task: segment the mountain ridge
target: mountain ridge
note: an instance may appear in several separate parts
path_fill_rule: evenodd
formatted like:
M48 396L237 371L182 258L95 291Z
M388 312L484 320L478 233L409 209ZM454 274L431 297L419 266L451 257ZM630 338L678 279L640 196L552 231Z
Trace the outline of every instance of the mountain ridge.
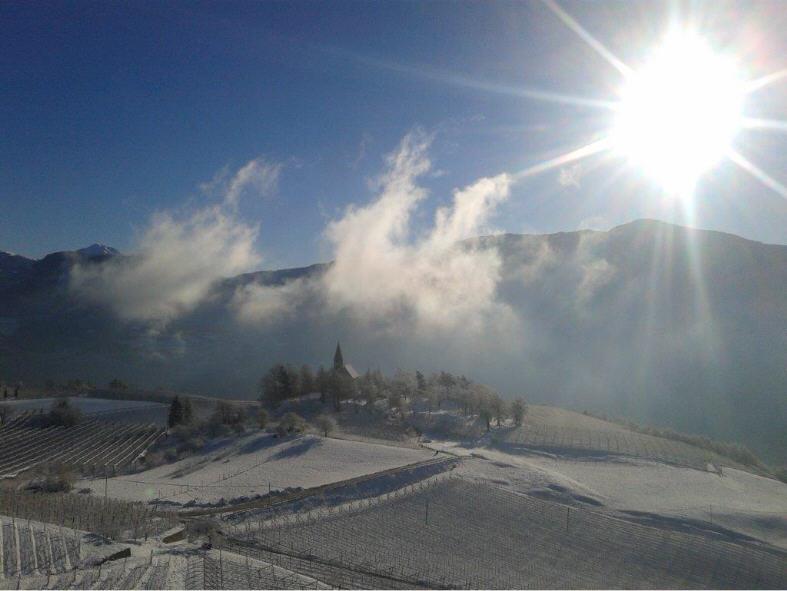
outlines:
M80 298L69 286L69 274L75 265L99 270L108 258L83 256L76 251L63 251L23 265L22 272L11 273L0 264L0 379L35 381L79 377L103 384L116 377L150 387L163 386L203 393L254 396L260 375L274 362L326 364L338 338L355 368L447 370L490 384L506 395L524 395L529 401L606 413L726 440L740 440L778 463L787 459L787 439L781 429L787 422L787 372L783 363L787 345L787 246L766 244L719 232L691 229L655 221L637 221L604 231L588 230L547 234L499 234L469 239L461 247L494 249L500 265L494 296L501 310L513 315L517 323L480 323L480 333L411 330L407 314L397 321L375 316L361 321L353 309L329 304L321 280L333 263L247 273L218 280L197 306L165 324L122 320L108 308ZM282 310L256 325L237 317L237 295L258 288L283 288ZM122 261L133 261L133 255L119 255Z

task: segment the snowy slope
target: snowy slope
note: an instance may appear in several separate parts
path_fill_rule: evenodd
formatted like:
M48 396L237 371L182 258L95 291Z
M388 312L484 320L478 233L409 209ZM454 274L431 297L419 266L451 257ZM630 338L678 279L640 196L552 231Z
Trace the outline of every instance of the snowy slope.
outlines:
M716 528L725 529L787 549L787 484L731 468L724 468L722 474L639 459L610 456L580 457L562 457L546 454L511 454L483 447L471 448L435 443L430 446L467 456L459 470L463 475L503 486L508 489L558 501L601 508L622 514L689 527Z
M355 477L428 459L434 455L428 451L306 435L293 438L277 439L270 434L256 433L238 439L197 456L135 474L108 479L108 494L114 497L131 500L148 500L159 499L183 504L192 500L200 503L268 493L268 489L280 490L290 487L312 487ZM76 486L93 488L94 492L103 494L104 480L82 480Z

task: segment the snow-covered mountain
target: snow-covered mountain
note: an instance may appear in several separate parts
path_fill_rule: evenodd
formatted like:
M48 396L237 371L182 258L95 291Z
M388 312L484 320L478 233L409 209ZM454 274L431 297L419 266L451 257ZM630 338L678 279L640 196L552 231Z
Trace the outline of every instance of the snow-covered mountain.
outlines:
M79 253L79 254L90 257L105 256L111 256L120 254L119 251L112 247L98 243L94 243L89 246L75 251Z

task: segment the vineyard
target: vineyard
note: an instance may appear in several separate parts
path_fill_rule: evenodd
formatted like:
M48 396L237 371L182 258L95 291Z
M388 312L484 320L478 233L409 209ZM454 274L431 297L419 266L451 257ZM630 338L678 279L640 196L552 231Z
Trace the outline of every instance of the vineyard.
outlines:
M66 493L50 494L33 493L9 488L1 491L0 498L0 515L11 515L18 519L34 520L54 524L63 527L87 531L112 539L139 538L159 533L173 526L177 521L173 514L155 510L144 503L132 503L113 499Z
M267 562L240 556L236 554L212 551L201 557L193 557L189 559L187 579L187 588L195 589L330 589L331 587L309 576Z
M104 421L97 419L86 420L73 427L55 427L39 428L29 424L30 416L24 413L0 428L0 478L14 477L42 463L57 463L72 466L86 472L103 473L107 471L115 471L134 462L143 452L163 435L164 429L154 425L124 424Z
M179 557L168 557L164 559L154 559L150 562L139 559L123 559L118 561L85 568L75 569L61 573L41 573L4 579L0 576L0 589L150 589L176 589L185 588L182 575L175 570L183 568L179 564L185 560ZM174 576L180 582L173 584L167 582Z
M122 548L115 544L103 543L93 543L83 532L43 523L0 516L0 577L7 579L43 575L50 577L87 568L106 557L119 552Z
M787 586L787 569L784 554L686 533L655 528L625 521L586 509L574 508L454 478L444 478L442 482L421 483L374 500L360 501L340 509L320 510L297 516L225 527L231 549L301 572L336 587L529 588L781 588Z
M570 450L581 453L616 454L654 460L706 470L708 464L729 466L753 472L752 466L744 466L726 456L680 441L634 431L614 423L562 409L534 405L529 412L522 427L505 429L493 437L493 441L502 448L528 447L549 450Z
M559 450L574 450L617 454L659 461L702 469L706 469L708 464L731 465L738 468L738 464L726 458L722 459L712 452L681 442L634 432L601 432L563 427L537 427L530 429L514 429L501 440L504 445Z

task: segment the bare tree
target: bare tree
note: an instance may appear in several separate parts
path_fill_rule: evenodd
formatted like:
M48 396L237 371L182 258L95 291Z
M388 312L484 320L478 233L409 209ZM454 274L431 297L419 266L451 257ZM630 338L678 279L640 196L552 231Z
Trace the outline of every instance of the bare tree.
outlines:
M331 417L327 415L319 415L315 420L314 424L323 434L324 437L328 437L331 432L335 430L336 426L335 420Z

